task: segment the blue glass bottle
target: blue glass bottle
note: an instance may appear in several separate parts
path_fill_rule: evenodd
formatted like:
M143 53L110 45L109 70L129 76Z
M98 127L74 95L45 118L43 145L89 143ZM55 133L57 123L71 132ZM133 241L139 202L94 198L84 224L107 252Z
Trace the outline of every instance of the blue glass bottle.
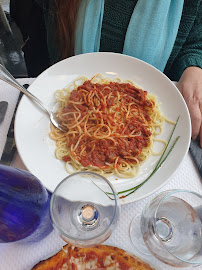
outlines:
M21 170L8 166L0 165L0 243L5 243L18 241L31 242L39 241L48 235L53 230L49 212L49 206L51 193L49 193L38 179L27 171Z

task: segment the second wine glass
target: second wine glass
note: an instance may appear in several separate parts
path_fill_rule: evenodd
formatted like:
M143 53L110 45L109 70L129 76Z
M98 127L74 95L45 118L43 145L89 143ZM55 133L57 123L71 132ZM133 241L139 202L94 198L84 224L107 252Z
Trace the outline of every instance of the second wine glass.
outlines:
M50 205L50 211L53 225L65 242L82 247L90 247L102 243L109 237L116 226L120 215L120 205L118 197L111 183L105 178L93 172L79 172L68 176L58 185L52 195Z
M130 228L130 234L132 242L133 242L138 250L145 256L153 255L161 261L172 266L179 267L184 267L197 266L202 264L202 195L192 191L186 190L168 190L159 194L154 198L145 206L141 215L133 219Z

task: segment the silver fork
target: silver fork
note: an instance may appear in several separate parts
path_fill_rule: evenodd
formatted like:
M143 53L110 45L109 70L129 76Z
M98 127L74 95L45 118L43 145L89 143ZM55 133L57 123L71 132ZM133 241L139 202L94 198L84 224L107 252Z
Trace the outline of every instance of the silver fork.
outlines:
M64 132L68 130L67 129L66 127L62 125L61 121L55 112L51 111L45 104L34 95L21 85L18 82L9 72L4 66L0 64L0 79L11 85L16 88L30 98L40 105L49 115L50 120L53 125L57 128Z

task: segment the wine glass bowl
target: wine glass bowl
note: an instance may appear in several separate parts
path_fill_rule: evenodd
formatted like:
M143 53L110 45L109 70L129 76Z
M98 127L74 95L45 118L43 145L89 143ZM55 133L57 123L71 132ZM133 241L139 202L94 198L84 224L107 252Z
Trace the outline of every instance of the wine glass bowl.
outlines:
M140 234L146 246L142 250L148 250L144 253L148 253L152 254L161 261L175 267L184 267L197 266L202 264L202 195L188 190L169 190L159 194L154 198L144 207L139 224L140 226ZM137 219L134 219L131 224L130 233L132 239L136 233L138 236L137 223ZM132 242L134 242L133 238Z
M103 242L110 236L118 221L120 213L120 205L118 197L111 183L104 177L93 172L79 172L70 175L63 180L56 188L51 197L50 208L51 217L54 228L59 232L64 241L82 247L89 247Z

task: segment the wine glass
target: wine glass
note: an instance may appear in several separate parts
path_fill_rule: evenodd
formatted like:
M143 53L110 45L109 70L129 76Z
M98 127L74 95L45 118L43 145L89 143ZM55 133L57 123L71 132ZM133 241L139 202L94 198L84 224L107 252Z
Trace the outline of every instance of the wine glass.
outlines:
M51 194L47 191L39 180L29 172L4 165L0 165L0 243L20 242L35 242L41 240L49 234L53 229L50 217L49 207Z
M143 256L152 256L152 254L161 261L175 267L184 267L197 266L202 264L202 195L192 191L186 190L181 190L171 190L165 191L159 194L148 203L146 205L143 210L142 214L133 219L130 226L130 236L132 241L135 246Z
M118 221L120 213L120 205L118 197L111 183L104 177L93 172L87 172L85 171L72 174L65 178L56 188L52 195L50 203L50 212L54 228L57 230L64 241L80 247L89 247L103 242L110 236Z

